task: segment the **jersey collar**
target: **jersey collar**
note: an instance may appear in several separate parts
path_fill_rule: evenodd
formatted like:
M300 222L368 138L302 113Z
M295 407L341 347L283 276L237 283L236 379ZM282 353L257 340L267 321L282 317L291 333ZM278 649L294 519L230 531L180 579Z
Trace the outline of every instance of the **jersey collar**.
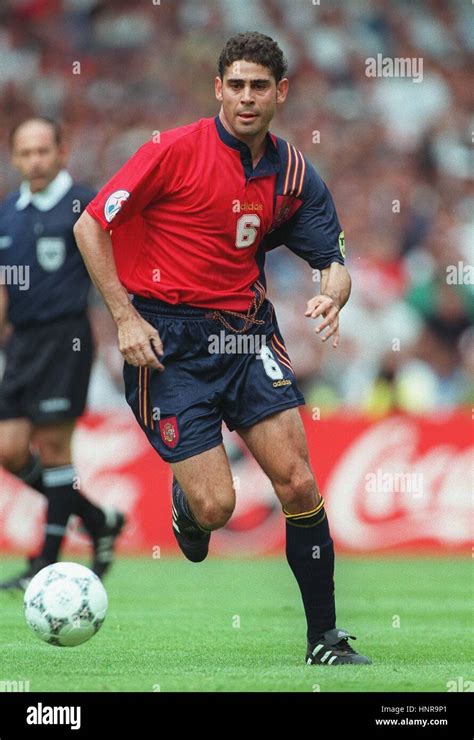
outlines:
M252 168L252 156L249 148L247 144L241 141L228 132L220 120L219 116L215 116L215 123L218 135L222 142L235 150L239 151L242 163L247 177L259 177L271 175L279 172L280 168L280 159L276 145L274 143L270 133L267 133L266 140L266 151L254 170Z
M32 193L28 181L23 181L20 186L20 195L15 205L16 210L24 210L28 205L32 204L39 210L45 212L50 210L58 204L70 189L73 183L71 175L65 170L61 170L44 190Z

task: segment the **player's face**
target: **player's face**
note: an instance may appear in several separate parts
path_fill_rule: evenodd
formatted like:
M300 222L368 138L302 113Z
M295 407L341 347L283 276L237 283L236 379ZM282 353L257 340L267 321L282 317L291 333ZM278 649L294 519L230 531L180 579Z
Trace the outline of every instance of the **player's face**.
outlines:
M232 132L237 138L246 139L251 139L267 131L274 116L277 105L285 101L288 89L288 81L286 77L277 84L271 72L268 68L255 63L239 60L226 68L223 80L217 77L215 83L216 98L222 103L223 112L227 123Z
M36 192L43 190L53 180L64 165L65 159L64 151L55 141L53 128L46 123L39 121L33 121L23 124L17 131L14 138L12 150L12 161L14 166L21 174L23 178L29 182L31 191Z

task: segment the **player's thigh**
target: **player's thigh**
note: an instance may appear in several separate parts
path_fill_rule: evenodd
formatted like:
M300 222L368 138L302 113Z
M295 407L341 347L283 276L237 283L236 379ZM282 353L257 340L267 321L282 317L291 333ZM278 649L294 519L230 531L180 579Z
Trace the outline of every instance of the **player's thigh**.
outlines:
M254 457L271 481L280 500L285 507L298 502L305 506L315 505L320 499L315 479L310 466L306 437L300 414L297 408L291 408L271 415L247 428L238 428L237 431Z
M15 418L14 419L0 420L0 465L6 468L12 472L17 472L27 464L30 453L29 448L32 431L32 424L27 418Z
M222 443L222 412L220 405L222 379L220 357L209 352L209 335L215 331L215 321L195 317L162 315L163 307L145 309L137 300L136 305L142 317L158 331L163 342L164 352L161 359L165 369L162 373L150 368L124 365L125 392L127 401L146 436L161 458L170 464L196 457L205 451L213 449Z
M232 474L227 455L223 443L213 448L179 462L171 463L172 470L181 487L185 493L193 512L199 521L210 520L217 518L230 518L235 506L235 493L233 485Z
M43 465L65 465L71 463L71 444L76 422L76 420L66 420L43 424L36 424L33 429L32 442L38 451L42 461Z

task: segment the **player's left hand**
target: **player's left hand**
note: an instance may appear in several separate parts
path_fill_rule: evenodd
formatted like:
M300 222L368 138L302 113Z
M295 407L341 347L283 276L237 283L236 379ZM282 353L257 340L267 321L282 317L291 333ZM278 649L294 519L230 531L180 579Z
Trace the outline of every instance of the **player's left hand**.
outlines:
M13 333L13 325L7 322L0 326L0 347L4 347Z
M325 329L329 328L322 337L323 343L333 335L332 347L337 348L339 340L339 314L340 308L333 298L328 295L321 294L314 297L308 301L305 316L314 319L321 315L324 318L320 325L314 331L319 334Z

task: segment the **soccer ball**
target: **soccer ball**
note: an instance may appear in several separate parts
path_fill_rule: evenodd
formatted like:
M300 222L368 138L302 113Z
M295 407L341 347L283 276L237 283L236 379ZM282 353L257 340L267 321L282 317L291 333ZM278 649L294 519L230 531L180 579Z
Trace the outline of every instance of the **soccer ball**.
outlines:
M24 610L27 623L40 638L51 645L72 647L83 643L92 637L100 628L105 618L108 606L107 594L98 576L82 565L70 562L58 562L44 568L33 577L24 594Z

